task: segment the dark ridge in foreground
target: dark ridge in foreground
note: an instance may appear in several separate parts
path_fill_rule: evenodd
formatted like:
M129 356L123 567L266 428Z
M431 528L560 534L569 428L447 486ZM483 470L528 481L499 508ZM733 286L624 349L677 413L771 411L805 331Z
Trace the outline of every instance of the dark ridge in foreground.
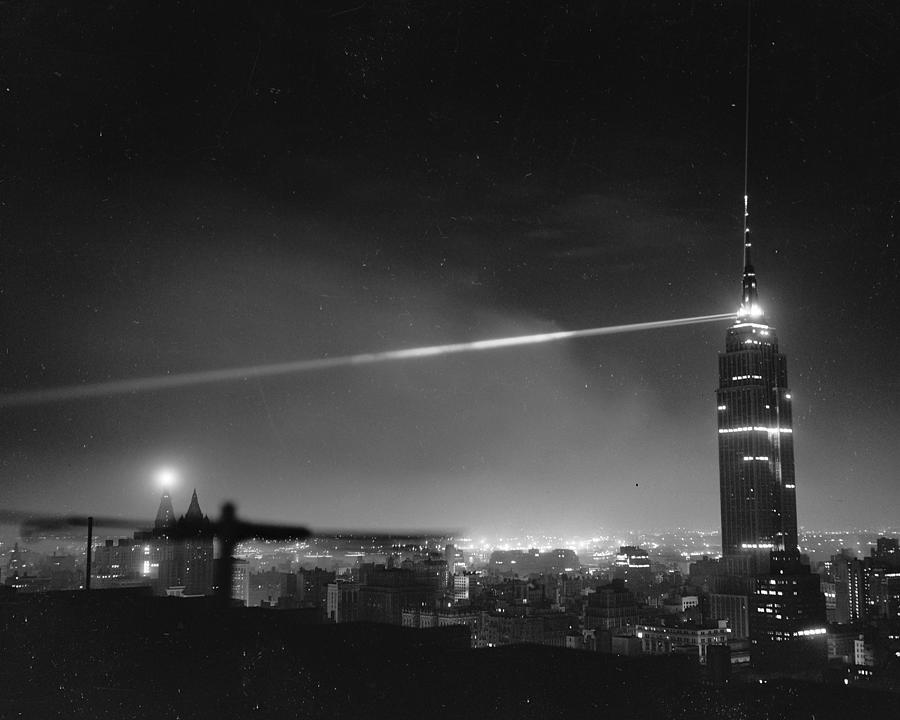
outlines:
M307 611L223 610L210 601L156 598L137 592L106 591L91 593L56 593L0 602L0 718L311 718L380 717L403 718L552 718L556 717L677 718L844 718L870 715L891 716L896 697L852 688L791 682L717 687L702 681L698 667L687 657L622 658L579 651L522 645L489 650L469 650L467 630L457 627L422 631L372 624L321 625Z

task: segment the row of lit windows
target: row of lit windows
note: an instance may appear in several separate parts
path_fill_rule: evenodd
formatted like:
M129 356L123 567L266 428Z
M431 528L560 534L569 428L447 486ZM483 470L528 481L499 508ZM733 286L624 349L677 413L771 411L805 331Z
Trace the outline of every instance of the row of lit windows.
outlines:
M774 393L758 384L744 385L728 388L720 388L718 395L718 403L717 408L720 413L727 411L733 422L745 421L741 424L759 424L772 415L772 409L777 407L778 401L777 388L773 388ZM735 375L736 378L749 376Z
M735 378L749 379L756 375L758 380L764 378L774 379L774 369L770 358L762 358L752 351L748 352L742 352L736 355L722 358L719 375L720 383L725 383Z
M811 636L824 635L828 632L826 628L814 628L810 629L802 630L796 632L794 636Z
M749 323L738 320L734 328L745 327L756 328L760 329L760 334L765 336L769 334L769 326L764 324L749 322ZM755 333L755 329L752 331Z
M777 641L781 641L786 640L800 636L810 636L823 635L827 633L827 628L812 628L814 629L803 630L794 632L775 631L768 635Z
M728 428L721 428L717 431L721 434L725 433L748 432L752 431L765 432L773 434L782 433L792 433L792 428L775 428L759 426L744 426L746 427Z

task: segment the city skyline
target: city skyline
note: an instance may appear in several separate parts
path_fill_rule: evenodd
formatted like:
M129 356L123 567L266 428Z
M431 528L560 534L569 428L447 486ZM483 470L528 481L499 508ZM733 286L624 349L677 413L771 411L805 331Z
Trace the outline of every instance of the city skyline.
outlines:
M266 47L226 18L203 16L197 48L233 42L243 50L218 67L196 48L193 20L173 15L173 58L160 63L127 46L128 33L100 32L95 64L81 65L80 40L61 31L49 55L18 54L6 91L11 111L3 121L11 167L3 214L3 394L51 387L720 313L733 310L739 266L743 115L744 9L644 11L608 7L572 21L556 10L526 11L512 20L499 10L469 11L460 28L400 10L341 25L336 36L258 26ZM331 527L490 527L507 534L523 527L589 536L596 527L717 526L719 514L714 395L722 326L708 325L368 368L337 369L309 378L279 378L4 411L0 433L7 507L141 517L159 500L153 473L163 464L178 468L182 494L195 487L212 517L225 500L235 500L243 517ZM856 47L836 27L869 27L861 11L817 10L811 34L807 6L780 10L756 8L754 54L760 99L752 106L750 184L754 205L755 262L766 278L766 310L790 355L801 527L896 525L896 382L889 370L897 353L897 274L892 122L889 24ZM304 51L327 57L335 69L308 63ZM142 15L122 13L119 26L137 27Z
M0 634L4 641L0 715L52 717L332 718L772 717L892 717L900 694L900 410L896 361L900 351L900 170L900 6L889 0L842 3L756 1L531 3L490 0L305 0L241 3L0 2Z

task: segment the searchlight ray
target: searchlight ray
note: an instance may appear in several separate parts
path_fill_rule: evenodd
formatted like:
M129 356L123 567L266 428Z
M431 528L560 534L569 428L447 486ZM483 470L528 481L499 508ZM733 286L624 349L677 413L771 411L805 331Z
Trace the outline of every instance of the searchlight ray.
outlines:
M571 339L624 333L714 322L735 318L734 312L712 315L527 335L333 357L147 377L15 392L0 395L0 408L36 405L109 396L171 389L205 384L252 379L401 360L417 359L545 343Z

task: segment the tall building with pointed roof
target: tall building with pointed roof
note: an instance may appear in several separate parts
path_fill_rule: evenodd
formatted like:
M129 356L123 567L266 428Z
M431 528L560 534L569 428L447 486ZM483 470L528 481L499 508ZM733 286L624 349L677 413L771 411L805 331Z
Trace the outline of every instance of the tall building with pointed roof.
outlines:
M791 397L788 386L786 357L780 353L774 328L769 325L758 297L757 277L751 259L752 246L748 221L750 58L750 6L748 2L745 137L742 296L736 319L726 333L725 352L719 354L718 436L723 563L722 582L747 591L733 596L714 613L734 623L746 607L748 633L754 667L764 671L793 674L799 671L819 675L827 662L824 595L820 592L820 577L812 572L798 548Z
M170 495L167 489L162 495L154 524L154 530L157 534L168 528L172 527L175 522L175 514Z
M214 567L213 542L211 537L203 531L208 529L210 521L201 511L196 490L194 489L187 512L178 522L185 535L181 548L181 582L184 586L184 593L188 595L203 595L212 593Z
M212 594L213 581L214 545L209 531L210 519L202 513L196 490L194 490L186 513L176 519L169 491L163 493L151 537L152 542L147 547L151 554L150 565L156 568L154 583L159 594L174 592L187 596Z
M744 229L744 264L741 302L734 324L727 330L725 350L719 357L719 386L717 392L718 438L723 556L746 555L766 556L770 551L797 551L796 485L794 471L793 435L790 391L788 387L786 358L779 350L774 328L768 324L758 298L757 279L751 260L750 230Z
M200 508L196 490L194 488L188 509L185 515L185 520L197 522L202 521L204 516Z

